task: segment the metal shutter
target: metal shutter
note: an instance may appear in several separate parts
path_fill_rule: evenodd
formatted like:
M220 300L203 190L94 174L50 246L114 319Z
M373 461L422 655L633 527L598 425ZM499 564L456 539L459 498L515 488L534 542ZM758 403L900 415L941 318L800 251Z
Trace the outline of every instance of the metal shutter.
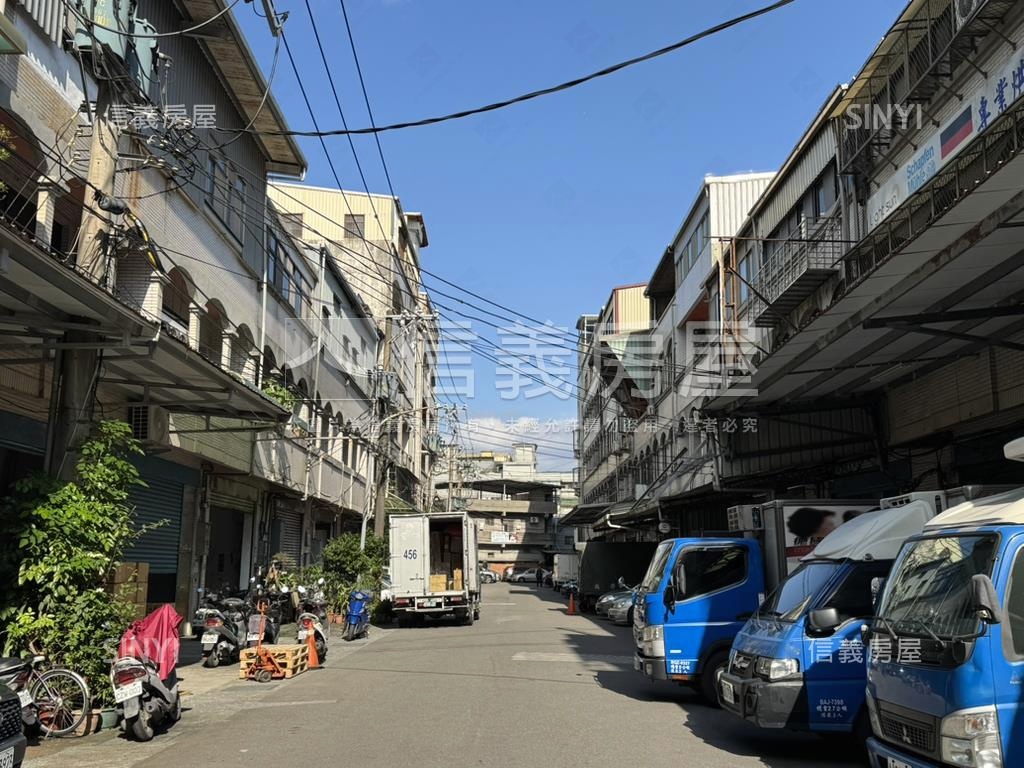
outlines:
M277 513L280 524L280 550L292 556L296 564L301 564L301 558L303 517L302 511L290 511L279 508Z
M150 564L150 573L177 574L183 500L183 484L168 480L143 477L148 487L136 487L129 496L129 503L135 506L135 525L139 527L167 520L163 525L146 533L125 553L124 560L128 562L146 562Z
M61 40L61 34L64 28L66 11L63 0L21 0L21 5L52 41L59 44Z

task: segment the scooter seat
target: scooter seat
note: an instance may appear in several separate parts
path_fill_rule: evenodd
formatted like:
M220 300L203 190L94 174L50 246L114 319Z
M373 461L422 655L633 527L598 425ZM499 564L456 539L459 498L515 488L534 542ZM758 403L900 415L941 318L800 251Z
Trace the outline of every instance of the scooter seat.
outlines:
M13 657L0 658L0 675L5 675L21 671L29 666L29 662L25 659Z

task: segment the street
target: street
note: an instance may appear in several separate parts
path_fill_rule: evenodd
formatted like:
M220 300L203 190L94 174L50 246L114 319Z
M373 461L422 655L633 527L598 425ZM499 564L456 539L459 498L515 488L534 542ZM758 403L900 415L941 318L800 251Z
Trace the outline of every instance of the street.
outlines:
M423 768L501 764L511 766L679 766L680 760L707 768L855 765L848 744L785 732L763 732L703 704L688 689L652 686L631 669L631 631L590 616L567 616L563 599L551 589L501 583L485 585L481 620L471 627L437 623L422 628L375 630L369 640L346 644L336 638L324 669L266 685L239 681L235 667L210 670L191 664L182 668L183 689L193 691L182 721L146 745L103 734L31 749L28 768L68 768L188 765L214 760L218 766L282 766L305 762L373 766L413 764Z

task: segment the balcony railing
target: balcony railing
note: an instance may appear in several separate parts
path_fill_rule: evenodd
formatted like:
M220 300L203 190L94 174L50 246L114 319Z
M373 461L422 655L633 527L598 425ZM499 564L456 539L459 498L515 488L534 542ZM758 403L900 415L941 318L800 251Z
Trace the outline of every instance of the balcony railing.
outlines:
M805 228L808 233L805 237L786 241L762 264L760 272L753 282L756 293L752 292L750 315L758 326L774 326L839 269L839 264L847 247L841 240L841 231L839 215L809 223Z

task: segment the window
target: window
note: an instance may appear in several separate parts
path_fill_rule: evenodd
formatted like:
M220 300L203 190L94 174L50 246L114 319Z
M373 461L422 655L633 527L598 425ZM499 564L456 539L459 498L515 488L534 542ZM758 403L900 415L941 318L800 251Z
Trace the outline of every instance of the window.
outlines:
M738 267L738 272L740 276L739 285L739 300L741 305L745 304L749 299L750 295L750 289L748 283L752 280L751 269L751 258L749 254L740 260Z
M244 243L245 225L246 185L242 179L236 177L230 185L229 199L225 222L231 232L239 241Z
M739 584L747 578L747 550L742 547L715 547L684 550L676 574L676 583L682 599L688 599L718 591Z
M691 236L687 244L688 261L689 269L692 269L696 263L699 255L696 238L695 236Z
M223 219L227 203L229 198L227 168L223 159L211 153L208 159L208 174L207 201L218 215Z
M297 316L303 317L308 303L308 287L303 277L297 268L295 269L293 279L293 289L291 298L292 302L292 308Z
M1005 609L1006 619L1014 654L1018 657L1024 657L1024 548L1018 551L1011 573L1009 588Z
M891 561L874 561L869 563L858 563L852 569L824 606L836 608L843 622L853 619L871 616L874 612L874 603L871 587L872 581L876 578L886 578L892 565Z
M345 214L344 219L345 237L363 238L365 230L365 216L362 214Z
M819 218L827 215L830 211L837 200L836 179L834 168L829 167L822 175L816 183L813 190L814 204L814 215Z
M282 261L281 247L280 242L276 234L273 230L268 228L267 243L267 282L279 292L281 292L283 283L285 266Z
M761 615L779 618L784 621L792 622L799 618L807 606L835 575L837 570L843 566L838 563L820 561L803 564L788 577L766 600L758 611Z

